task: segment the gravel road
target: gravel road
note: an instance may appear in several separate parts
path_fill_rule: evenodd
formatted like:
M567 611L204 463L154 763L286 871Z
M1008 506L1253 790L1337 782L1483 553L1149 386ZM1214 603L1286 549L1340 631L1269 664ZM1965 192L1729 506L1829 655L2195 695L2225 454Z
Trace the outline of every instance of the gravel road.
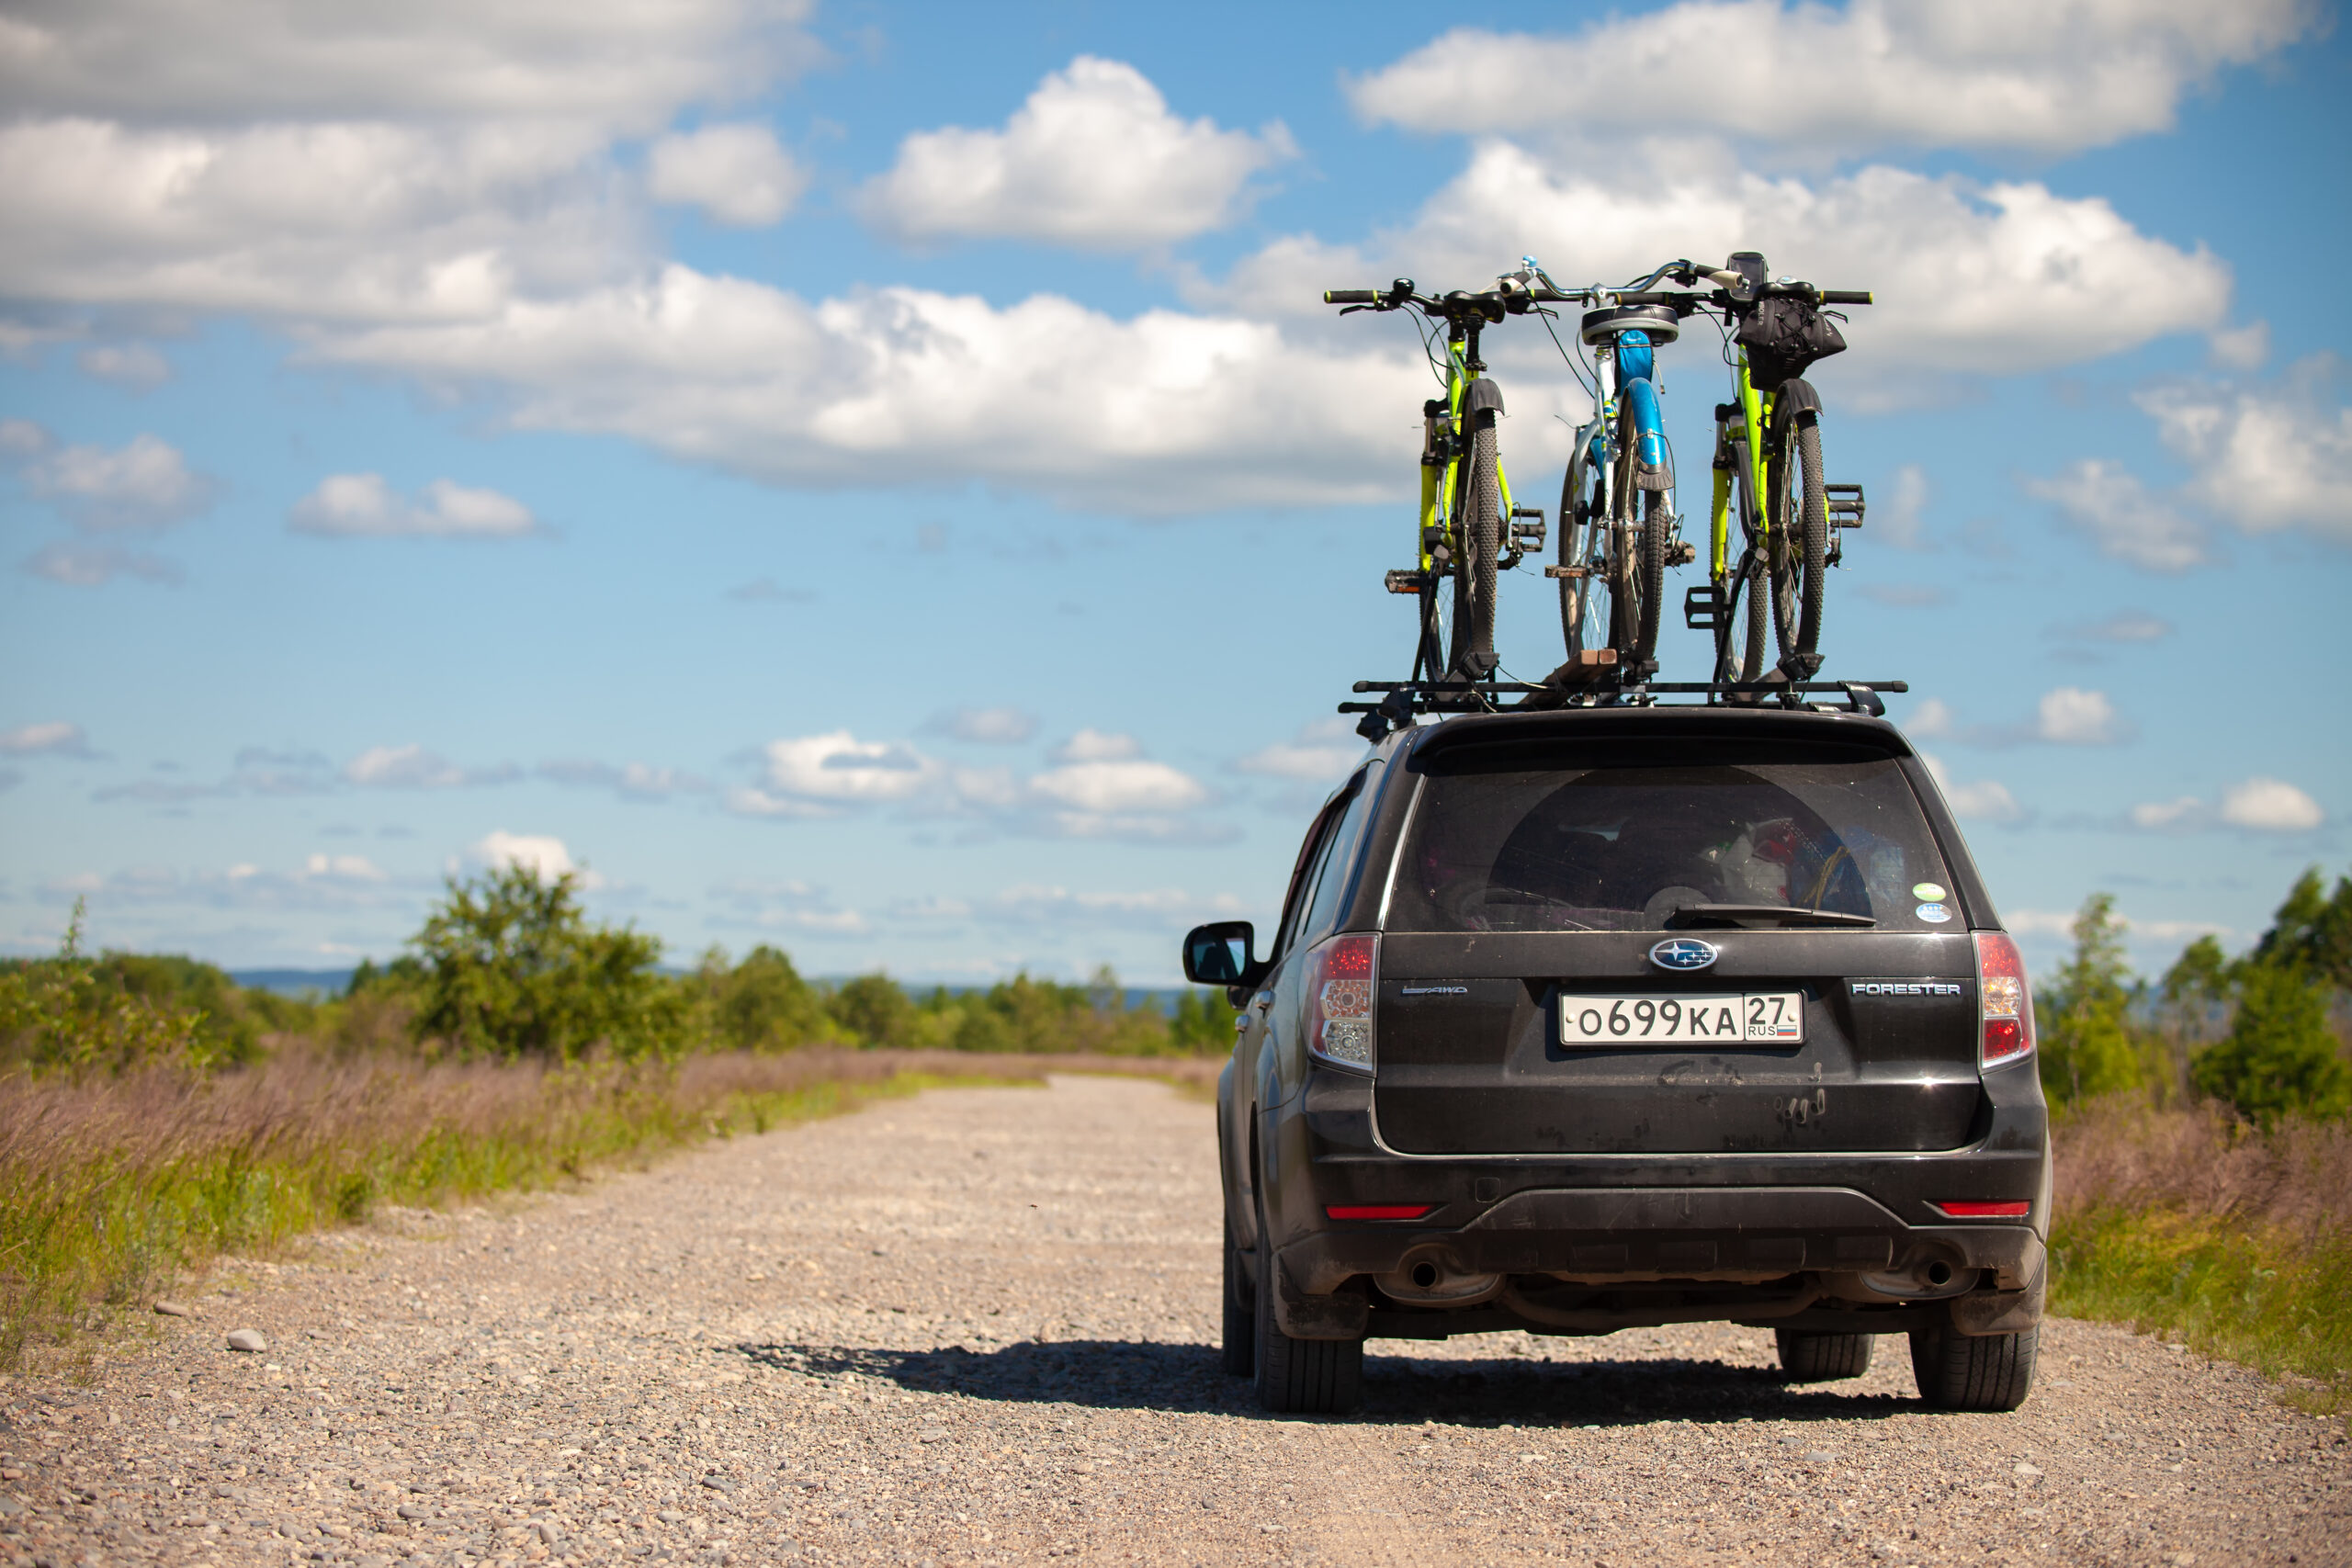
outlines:
M1566 1341L1506 1336L1372 1347L1366 1415L1353 1421L1269 1419L1216 1367L1216 1227L1212 1118L1203 1104L1148 1082L1063 1078L1044 1089L937 1090L832 1122L710 1146L644 1172L462 1216L395 1215L285 1262L223 1267L146 1337L102 1352L89 1382L17 1378L0 1387L0 1559L49 1568L132 1562L958 1562L1043 1561L1391 1563L2352 1562L2352 1476L2341 1425L2290 1411L2251 1373L2109 1327L2061 1320L2045 1329L2042 1383L2019 1414L1949 1416L1918 1406L1899 1338L1860 1382L1792 1390L1774 1381L1770 1337L1714 1325ZM224 1348L243 1328L266 1339L256 1354Z

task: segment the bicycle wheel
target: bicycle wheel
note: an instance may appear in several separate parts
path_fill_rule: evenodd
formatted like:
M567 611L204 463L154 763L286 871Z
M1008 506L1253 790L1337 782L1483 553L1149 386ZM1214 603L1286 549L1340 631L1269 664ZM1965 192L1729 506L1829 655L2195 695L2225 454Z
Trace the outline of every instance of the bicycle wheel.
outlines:
M1768 604L1768 574L1754 547L1751 536L1750 546L1726 577L1724 623L1718 630L1718 679L1724 682L1752 682L1761 678L1767 637ZM1740 636L1735 641L1734 625L1740 628Z
M1461 553L1454 578L1453 612L1448 673L1482 677L1493 668L1496 581L1500 539L1500 501L1496 412L1487 408L1468 415L1470 449L1463 464L1456 510Z
M1435 680L1444 674L1453 620L1451 588L1447 579L1448 566L1433 563L1429 580L1415 598L1418 620L1415 661L1415 679Z
M1584 570L1584 577L1563 577L1558 583L1566 649L1571 661L1586 650L1611 646L1607 570L1609 525L1608 468L1588 447L1572 459L1565 474L1559 510L1558 564Z
M1637 427L1629 406L1622 415L1616 483L1615 575L1612 584L1612 642L1618 650L1620 668L1636 679L1653 660L1659 626L1667 525L1664 491L1640 489L1634 481Z
M1794 677L1809 676L1818 669L1828 530L1825 486L1821 471L1816 412L1804 409L1781 425L1768 465L1768 516L1771 518L1770 594L1774 632L1783 663Z

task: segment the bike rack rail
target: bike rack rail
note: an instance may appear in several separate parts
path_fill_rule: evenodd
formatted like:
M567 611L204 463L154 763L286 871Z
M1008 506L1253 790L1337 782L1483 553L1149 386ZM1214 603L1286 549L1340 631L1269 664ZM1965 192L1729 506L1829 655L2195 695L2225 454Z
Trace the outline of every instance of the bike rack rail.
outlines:
M1336 711L1365 716L1357 729L1373 742L1419 715L1553 711L1569 707L1675 706L1769 706L1820 712L1849 712L1875 717L1885 715L1881 694L1908 694L1908 682L1901 680L1799 682L1767 680L1750 682L1637 682L1616 687L1579 689L1561 684L1487 681L1389 682L1358 681L1351 688L1355 694L1385 694L1379 702L1342 702ZM1697 703L1659 704L1657 696L1702 696ZM1841 696L1838 703L1807 701L1813 696ZM1519 697L1514 704L1498 699Z

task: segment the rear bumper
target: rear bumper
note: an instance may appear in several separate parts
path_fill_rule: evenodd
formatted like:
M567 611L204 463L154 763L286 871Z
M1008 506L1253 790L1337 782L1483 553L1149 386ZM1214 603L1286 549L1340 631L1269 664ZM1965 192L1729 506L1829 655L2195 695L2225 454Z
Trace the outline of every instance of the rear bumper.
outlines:
M1420 1337L1508 1328L1595 1334L1640 1324L1692 1321L1773 1322L1811 1331L1891 1331L1934 1325L1966 1334L2011 1333L2039 1323L2044 1291L2050 1170L2045 1114L2038 1097L1992 1093L1983 1134L1966 1148L1923 1153L1713 1154L1429 1157L1385 1149L1370 1122L1368 1083L1317 1072L1315 1083L1261 1129L1272 1162L1277 1314L1299 1337L1342 1337L1367 1332ZM1326 1216L1328 1205L1432 1203L1417 1222L1338 1222ZM2026 1201L2023 1219L1954 1223L1932 1205L1958 1200ZM1464 1285L1459 1304L1415 1298L1402 1285L1423 1264Z
M1926 1280L1938 1262L1955 1279L1971 1270L1991 1271L1996 1288L2021 1290L2043 1269L2044 1242L2027 1224L1908 1225L1881 1203L1851 1188L1712 1185L1708 1187L1531 1188L1511 1193L1455 1229L1391 1223L1338 1225L1295 1239L1279 1250L1295 1280L1308 1293L1328 1293L1353 1276L1395 1273L1423 1258L1457 1274L1543 1274L1566 1280L1625 1283L1668 1280L1765 1281L1806 1272ZM1934 1296L1931 1288L1877 1292L1891 1301Z

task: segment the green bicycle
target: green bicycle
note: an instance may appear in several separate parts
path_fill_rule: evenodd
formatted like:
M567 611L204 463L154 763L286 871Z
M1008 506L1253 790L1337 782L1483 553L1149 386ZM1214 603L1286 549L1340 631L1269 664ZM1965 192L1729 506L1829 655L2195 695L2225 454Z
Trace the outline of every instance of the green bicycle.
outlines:
M1753 682L1765 678L1765 626L1771 623L1783 679L1805 681L1819 670L1826 568L1840 560L1839 529L1860 526L1866 507L1860 486L1826 483L1820 466L1820 397L1800 372L1846 345L1822 306L1871 303L1868 291L1821 290L1807 283L1769 277L1762 255L1743 251L1716 270L1677 260L1621 288L1562 289L1530 258L1518 277L1536 302L1572 301L1595 306L1582 317L1580 343L1594 351L1588 386L1596 399L1593 421L1578 431L1564 489L1558 567L1564 629L1570 660L1600 648L1620 680L1644 681L1654 669L1665 568L1690 563L1697 552L1680 540L1671 498L1673 473L1654 367L1655 348L1676 341L1681 319L1702 312L1722 317L1735 400L1716 406L1708 584L1685 594L1685 624L1715 635L1714 682ZM1735 505L1744 548L1736 563L1729 555ZM1707 295L1686 291L1703 278L1720 287ZM1732 628L1744 617L1746 636L1735 649ZM1665 279L1684 290L1654 290Z
M1820 447L1821 398L1801 373L1814 362L1846 347L1825 306L1871 304L1869 291L1826 290L1789 278L1770 279L1761 254L1742 251L1702 276L1720 286L1718 293L1692 300L1689 310L1719 311L1726 327L1724 357L1732 371L1734 400L1716 406L1708 583L1685 594L1686 623L1715 637L1714 681L1750 683L1765 678L1767 619L1780 656L1774 667L1789 681L1808 681L1821 667L1826 569L1842 558L1841 530L1861 526L1867 505L1861 485L1826 482ZM1736 563L1729 558L1735 504L1744 547Z
M1498 665L1494 641L1498 578L1544 545L1544 523L1541 509L1514 507L1498 448L1497 423L1503 412L1503 397L1479 355L1482 331L1528 309L1527 291L1509 287L1423 297L1410 279L1396 279L1387 290L1336 289L1324 292L1324 302L1343 307L1341 313L1415 310L1430 324L1423 345L1446 393L1423 404L1424 429L1416 567L1385 573L1386 591L1416 598L1419 612L1411 682L1476 682L1489 678ZM1444 330L1442 367L1434 344L1437 329Z

